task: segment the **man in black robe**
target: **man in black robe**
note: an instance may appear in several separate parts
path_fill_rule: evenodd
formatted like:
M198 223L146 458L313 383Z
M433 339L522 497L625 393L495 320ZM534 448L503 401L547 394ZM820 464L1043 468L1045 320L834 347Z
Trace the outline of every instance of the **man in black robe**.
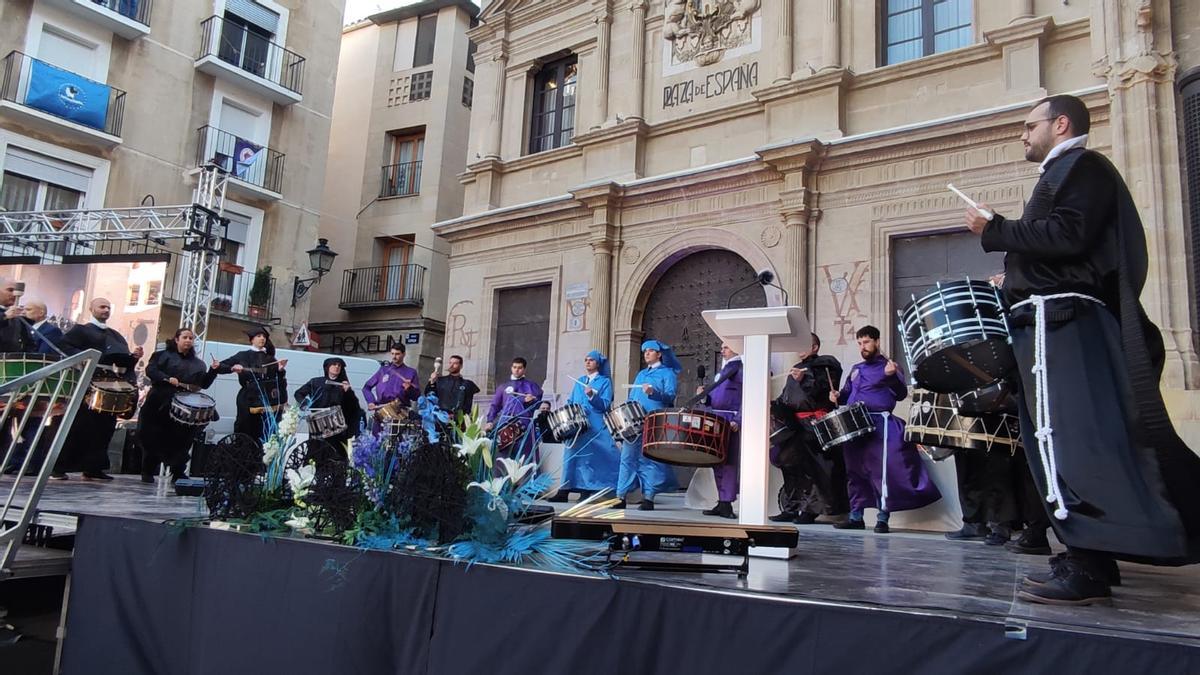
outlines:
M136 385L136 363L143 357L143 349L139 346L131 352L125 337L107 325L111 312L111 304L106 298L96 298L89 304L92 321L75 325L64 335L60 348L69 356L92 348L101 354L93 381L110 380L121 380ZM51 477L60 480L67 478L67 470L81 470L84 480L113 480L104 470L108 468L108 447L116 428L118 414L98 412L82 405L77 413Z
M436 371L431 376L424 390L426 394L435 393L437 397L439 407L449 413L453 418L459 414L466 416L470 415L474 397L481 391L474 382L461 376L461 372L463 365L463 358L456 354L450 356L447 363L447 374L443 375Z
M1027 601L1056 604L1111 602L1111 586L1120 583L1116 558L1156 564L1183 564L1200 560L1200 459L1177 437L1158 388L1165 354L1159 330L1147 319L1138 299L1146 279L1148 262L1144 231L1131 195L1116 169L1103 155L1085 149L1091 118L1083 101L1071 96L1053 96L1038 103L1027 116L1022 137L1027 160L1041 163L1042 173L1019 221L988 213L986 205L966 211L966 224L981 237L984 250L1006 252L1004 294L1011 307L1010 328L1022 386L1020 412L1023 439L1036 485L1045 496L1056 536L1068 546L1067 553L1051 559L1051 572L1026 576L1019 595Z
M26 326L22 319L24 315L24 308L19 306L18 301L23 291L23 285L12 277L0 279L0 352L4 353L27 352L34 352L38 351Z
M840 447L824 454L812 428L812 422L836 407L830 400L830 392L838 390L843 369L836 358L819 354L820 339L814 332L810 352L792 368L781 395L771 405L772 414L784 428L778 434L772 448L772 463L781 469L784 479L779 498L781 513L768 518L775 522L814 523L820 514L841 515L849 512L845 464Z

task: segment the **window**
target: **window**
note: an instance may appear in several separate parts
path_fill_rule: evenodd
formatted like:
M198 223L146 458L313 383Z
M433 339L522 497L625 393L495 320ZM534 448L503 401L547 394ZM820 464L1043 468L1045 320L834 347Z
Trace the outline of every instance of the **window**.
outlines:
M467 60L466 68L468 72L473 73L475 72L475 55L477 51L477 44L470 40L468 41Z
M382 173L381 197L405 196L419 194L424 142L424 130L417 131L389 132L387 142L387 153Z
M223 60L259 76L265 76L271 42L278 30L280 16L274 12L259 4L250 0L228 0L222 30L218 55Z
M574 123L575 91L577 79L577 60L575 56L570 57L546 64L534 77L531 117L529 153L536 153L564 146L570 143L573 135Z
M147 305L156 305L160 304L161 298L162 281L150 281L147 285L147 289L145 303Z
M379 280L379 300L390 301L400 301L419 297L418 289L414 286L420 281L420 276L409 266L413 246L411 240L396 238L380 240L382 257L382 268Z
M972 0L885 0L881 5L881 65L890 65L967 46L973 42L972 23Z
M0 210L11 211L55 211L81 209L92 178L92 173L90 169L10 145L4 158L4 171L0 179ZM42 250L48 255L62 255L68 252L66 243L42 245ZM6 245L0 248L4 254L16 254Z
M73 73L85 76L90 78L95 75L95 68L94 64L96 56L95 46L44 25L37 56L41 60Z
M464 78L464 82L462 96L462 104L466 107L471 108L473 101L473 80L470 78Z
M413 63L413 67L427 66L433 63L434 49L437 27L437 15L420 17L418 22Z
M425 71L427 72L415 73L411 76L410 81L409 102L430 99L432 86L433 71Z
M140 304L140 296L141 286L138 284L131 284L128 288L128 296L127 305L136 305Z

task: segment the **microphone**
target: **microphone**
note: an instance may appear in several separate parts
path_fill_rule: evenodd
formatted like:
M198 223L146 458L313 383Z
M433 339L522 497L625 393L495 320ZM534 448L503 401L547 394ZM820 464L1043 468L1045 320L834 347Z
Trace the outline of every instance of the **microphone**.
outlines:
M769 270L764 270L758 273L757 278L758 283L764 286L770 285L774 280L774 274Z
M787 290L775 283L775 276L773 272L769 270L762 270L756 274L754 280L730 294L727 299L726 309L732 308L732 302L735 296L745 290L759 286L765 287L769 286L778 289L781 293L784 306L788 304L788 295Z
M704 364L699 364L696 369L696 376L698 381L703 382L706 376L706 368Z

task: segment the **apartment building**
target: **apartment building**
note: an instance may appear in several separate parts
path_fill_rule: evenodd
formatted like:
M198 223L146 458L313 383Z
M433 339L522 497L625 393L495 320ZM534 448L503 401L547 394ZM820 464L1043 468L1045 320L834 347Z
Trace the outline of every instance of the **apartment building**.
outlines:
M213 300L209 339L240 341L249 324L269 324L281 343L307 318L308 298L292 296L296 277L312 278L307 251L317 244L343 1L259 0L5 0L0 9L0 208L10 211L90 209L193 203L200 167L213 161L229 175L224 214L229 220ZM29 247L5 253L56 260L77 256L152 253L171 256L161 295L148 295L163 303L162 332L174 332L184 289L183 258L175 241L150 241L137 245L75 245L40 251Z

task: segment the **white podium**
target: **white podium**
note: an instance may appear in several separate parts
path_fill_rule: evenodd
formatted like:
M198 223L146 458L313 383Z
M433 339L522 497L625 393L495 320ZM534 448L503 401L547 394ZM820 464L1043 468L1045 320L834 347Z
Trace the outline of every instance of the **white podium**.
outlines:
M709 326L723 341L743 357L743 391L741 423L739 522L745 524L766 525L770 500L768 493L770 419L769 356L777 352L809 352L812 343L809 323L802 309L796 306L753 308L702 311L702 315ZM785 551L762 552L770 557L787 556Z

